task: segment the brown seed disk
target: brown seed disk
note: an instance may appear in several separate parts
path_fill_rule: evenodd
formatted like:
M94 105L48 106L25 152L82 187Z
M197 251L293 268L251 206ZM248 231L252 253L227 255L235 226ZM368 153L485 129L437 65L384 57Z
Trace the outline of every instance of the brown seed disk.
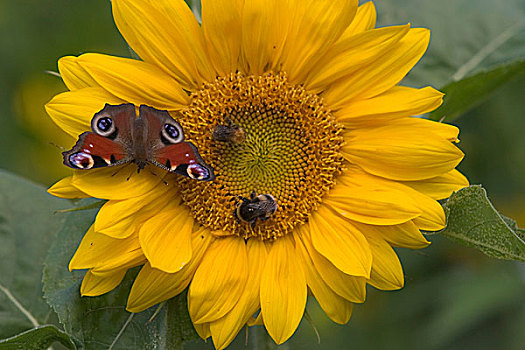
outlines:
M179 119L189 140L195 144L204 160L214 168L216 179L210 182L200 182L181 177L177 177L183 201L190 207L196 221L212 230L222 231L222 235L236 235L246 238L274 239L288 233L299 224L305 223L310 213L317 208L323 195L335 184L335 178L342 170L343 158L339 152L343 141L341 125L337 124L319 96L307 92L303 87L289 84L284 73L277 74L269 73L262 76L245 76L239 73L217 78L215 82L206 84L198 91L192 94L192 102ZM278 210L266 221L257 221L255 226L235 220L234 211L239 203L238 196L249 197L254 190L258 194L271 194L277 200ZM245 130L245 139L241 142L221 142L211 138L217 125L224 125L227 119Z

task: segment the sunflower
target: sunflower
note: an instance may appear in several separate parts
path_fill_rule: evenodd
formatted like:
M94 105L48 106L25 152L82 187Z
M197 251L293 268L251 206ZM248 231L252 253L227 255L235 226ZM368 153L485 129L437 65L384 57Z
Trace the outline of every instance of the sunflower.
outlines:
M93 197L107 199L70 262L69 269L88 269L80 289L83 296L96 296L116 288L129 268L142 266L129 294L127 309L136 313L175 296L188 288L188 308L196 330L204 340L211 336L217 349L226 347L244 325L263 324L276 343L283 343L294 333L303 315L308 295L315 297L326 314L338 324L349 322L354 303L364 303L367 284L386 291L404 287L403 270L393 247L420 249L430 244L419 230L434 231L444 228L445 216L439 201L469 183L455 168L464 155L455 145L459 130L454 126L413 117L433 110L441 104L443 94L431 87L415 88L397 85L423 55L429 43L429 30L405 25L375 28L375 9L372 1L359 6L357 0L202 0L202 25L182 0L112 0L112 10L117 27L140 60L91 53L61 58L57 65L68 91L54 97L45 107L52 119L73 138L90 129L90 119L107 104L134 103L168 111L183 127L187 139L194 143L205 162L214 168L216 180L208 182L196 181L152 167L137 174L135 164L125 165L116 174L114 168L79 170L48 189L51 194L66 198ZM240 221L235 212L253 193L274 199L277 209L264 220ZM217 127L232 124L244 133L237 142L221 142L212 136Z

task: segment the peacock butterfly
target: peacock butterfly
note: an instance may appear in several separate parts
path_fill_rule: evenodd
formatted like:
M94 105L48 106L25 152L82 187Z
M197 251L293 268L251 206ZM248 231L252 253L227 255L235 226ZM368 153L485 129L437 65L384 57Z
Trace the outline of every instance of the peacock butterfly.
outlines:
M177 173L200 181L209 181L215 178L213 169L204 162L193 143L184 141L185 137L183 130L179 123L172 118L167 111L160 110L144 105L139 106L139 116L136 117L135 104L112 105L106 104L102 110L95 114L91 122L92 132L85 132L80 135L78 140L71 150L63 152L64 164L75 169L88 169L120 165L132 162L138 166L138 173L149 163L171 172Z

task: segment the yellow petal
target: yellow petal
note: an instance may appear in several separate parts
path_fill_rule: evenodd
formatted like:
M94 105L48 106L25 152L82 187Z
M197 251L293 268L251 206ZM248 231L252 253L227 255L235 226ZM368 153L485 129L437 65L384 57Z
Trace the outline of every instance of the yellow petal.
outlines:
M147 168L137 174L137 166L134 164L122 165L124 166L92 169L88 170L75 170L71 184L93 197L98 198L120 200L140 196L149 192L156 188L163 190L160 176L152 174Z
M362 128L353 130L344 135L348 143L341 148L344 157L351 162L358 165L370 173L390 179L405 181L423 180L441 175L450 171L456 167L464 156L462 152L442 135L444 128L442 123L434 123L416 118L406 118L414 121L393 121L386 126L374 128ZM458 131L455 127L447 126L448 133Z
M324 206L321 206L317 211L311 214L309 221L309 227L312 241L316 250L324 256L341 271L349 275L358 276L369 277L372 261L371 251L365 238L353 225L341 218Z
M350 0L333 0L329 1L325 0L321 1L313 0L290 0L291 5L290 10L291 21L282 56L283 70L287 72L291 84L303 82L307 74L320 58L324 56L328 48L336 42L354 18L358 5L358 1Z
M421 210L413 203L411 198L403 191L384 184L384 182L378 181L373 177L365 175L350 168L324 199L324 203L334 210L340 215L349 219L365 223L377 225L394 225L409 221L421 214Z
M157 213L168 204L168 202L174 200L174 194L168 194L163 190L149 192L144 195L123 200L111 200L105 203L99 211L95 219L95 231L102 233L114 238L125 238L134 233L136 228L134 225L139 225Z
M260 298L259 300L261 275L267 259L267 253L264 245L261 241L252 238L248 240L247 244L248 266L248 277L244 292L237 303L227 315L217 320L210 323L210 328L215 348L218 349L224 349L230 344L245 324L260 307Z
M321 59L316 64L309 73L305 85L309 90L317 92L321 91L342 77L363 68L366 65L377 59L377 57L388 53L409 31L409 25L402 26L393 26L371 30L357 34L343 41L340 41L333 45Z
M190 286L188 298L189 302L189 311L191 318L194 323L210 322L219 319L232 309L239 299L244 290L248 274L246 245L243 239L235 236L217 239L211 246L202 261L197 270Z
M286 32L288 25L287 6L280 1L274 0L254 0L245 2L242 15L242 57L243 68L246 74L250 74L259 75L272 68L273 64L281 53L286 36Z
M424 208L423 213L419 216L413 219L413 222L417 225L420 230L429 231L438 231L444 229L446 225L446 218L443 209L439 203L427 196L421 194L419 195L414 195L413 197L420 207Z
M419 207L422 212L422 214L412 220L421 230L430 231L437 231L443 229L446 224L446 219L444 211L441 205L435 200L407 186L400 183L396 183L395 186L402 187L410 195L415 205Z
M111 56L100 54L89 53L78 57L77 61L80 66L87 71L98 84L115 96L125 101L138 105L145 104L160 109L176 109L185 106L189 103L189 97L187 94L174 79L155 66L144 62L132 59Z
M139 232L141 246L152 268L156 268L165 272L171 273L179 271L185 265L189 262L192 256L191 237L194 224L194 219L187 206L176 201L172 201L168 206L162 209L159 213L148 220L143 224Z
M72 176L64 178L56 183L47 190L51 195L63 198L73 199L76 198L86 198L90 196L83 192L78 189L72 185Z
M202 10L202 26L211 62L215 68L219 75L223 76L236 71L240 53L242 32L242 22L241 17L243 1L241 0L226 1L220 0L206 0L201 2Z
M371 125L384 124L394 119L427 113L435 109L441 105L444 94L430 87L419 89L401 86L394 86L394 87L379 95L369 99L353 101L349 103L342 109L334 113L338 122L343 123L346 127L351 128L365 127Z
M380 237L388 242L392 245L398 247L414 249L419 249L427 247L430 244L422 234L416 225L412 221L402 224L390 226L384 226L368 225L355 222L354 223L360 230L368 236L372 235L378 237Z
M334 322L341 324L346 324L349 320L351 316L353 308L353 304L337 294L323 281L322 277L315 268L313 262L301 240L297 238L296 245L298 248L298 255L301 259L301 263L305 272L307 284L323 310Z
M375 28L377 15L375 7L372 1L369 1L358 7L356 14L350 25L346 29L341 36L338 41L342 41L347 39L347 38L359 33Z
M95 113L99 112L106 104L120 104L124 102L100 87L90 87L63 93L57 95L49 102L45 106L46 111L54 122L63 130L70 135L77 139L82 132L91 131L91 121Z
M114 20L120 32L131 47L144 61L155 65L160 68L180 82L185 89L190 90L197 88L202 82L211 81L215 78L215 73L207 58L206 54L204 37L199 24L191 11L183 0L157 0L153 1L143 0L128 1L124 0L113 0L112 4Z
M306 224L299 229L300 233L298 236L300 238L310 257L316 270L323 280L335 293L351 302L358 303L364 302L366 297L366 277L359 277L347 275L333 265L328 259L323 256L314 249Z
M210 323L204 323L200 324L193 324L195 330L202 339L205 340L211 336L210 325Z
M397 44L395 48L380 56L374 61L356 72L342 78L323 93L327 105L335 110L345 106L350 100L366 99L380 94L398 84L420 59L423 55L427 48L430 36L430 32L426 29L420 28L413 28Z
M89 271L85 275L81 285L80 292L82 296L97 296L108 292L112 290L119 285L122 280L127 272L127 268L113 271L104 275L98 275L94 274Z
M443 228L445 224L445 217L443 209L437 201L421 193L402 183L386 179L369 174L355 167L352 167L347 170L346 176L340 177L340 181L344 184L348 185L353 183L358 185L372 183L381 188L390 188L402 194L404 200L411 203L417 208L420 214L413 219L414 223L422 230L433 231L439 230Z
M150 264L146 263L141 269L134 282L128 298L128 303L126 309L131 312L140 312L158 303L169 299L181 293L189 285L195 269L183 269L176 273L168 273L152 268Z
M440 176L420 181L416 181L404 182L403 183L428 196L436 200L447 198L455 191L465 187L469 186L469 181L465 176L455 169Z
M169 299L179 294L186 289L194 275L196 270L199 266L202 259L212 241L212 236L207 232L200 230L192 234L192 245L193 251L192 260L179 271L175 273L168 273L152 268L149 263L143 266L136 278L131 289L128 299L127 310L131 312L140 312L158 303Z
M253 317L253 316L248 320L247 325L248 326L250 327L255 326L264 326L264 322L261 311L257 315L257 317Z
M77 61L77 57L71 56L66 56L59 59L58 66L59 72L65 84L69 90L76 90L89 87L98 87L99 85L91 76L86 70L79 65Z
M260 292L261 304L261 312L263 316L266 329L274 341L278 344L282 344L294 333L300 322L306 305L307 293L306 281L303 269L299 263L294 244L290 235L279 238L272 244L261 279L261 288Z
M101 268L109 264L119 266L124 266L130 261L135 261L137 256L142 254L137 234L125 239L118 239L112 238L94 231L93 224L86 233L69 264L69 270L92 268L97 267Z
M373 255L373 260L371 276L368 282L370 284L376 288L383 290L396 290L402 288L404 285L404 276L401 264L397 255L390 245L384 240L379 237L371 235L366 235Z
M456 126L444 123L434 121L422 118L400 118L391 123L394 127L399 128L403 128L409 130L411 130L415 133L419 133L423 134L427 132L431 132L436 135L443 139L447 140L451 142L457 142L458 140L459 130Z
M104 265L97 266L91 269L90 272L96 275L100 275L108 273L121 268L129 269L138 266L144 265L147 261L141 249L136 249L127 255L123 257L116 257L107 261Z

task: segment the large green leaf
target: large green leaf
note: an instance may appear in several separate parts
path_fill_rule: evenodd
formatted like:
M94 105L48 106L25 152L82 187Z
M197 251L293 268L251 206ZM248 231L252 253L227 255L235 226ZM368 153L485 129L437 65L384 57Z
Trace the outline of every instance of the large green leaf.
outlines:
M444 102L442 106L430 114L430 119L437 120L444 118L448 121L453 120L484 101L487 96L497 88L525 71L525 60L519 60L508 64L504 64L482 72L456 82L449 83L445 87L441 89L445 94Z
M468 247L474 247L486 254L494 258L503 259L525 261L525 241L516 233L517 227L512 225L512 221L501 216L492 205L487 197L486 192L481 186L475 185L460 190L454 193L447 201L444 205L444 209L447 216L447 226L443 231L436 232Z
M489 0L384 0L377 3L380 26L410 22L413 26L431 28L432 39L427 53L405 80L404 84L419 86L432 85L445 92L444 105L431 115L431 119L438 120L444 117L448 120L454 119L480 103L499 87L525 71L525 21L523 0L507 0L499 3Z
M166 326L165 339L166 337L166 349L182 349L185 342L195 339L200 339L195 331L190 318L187 306L187 291L178 296L169 300L167 303L167 309L163 316L165 318L163 321Z
M196 334L188 316L185 296L181 296L171 301L150 321L156 308L154 307L140 313L132 314L125 310L128 293L139 268L129 271L124 280L115 290L98 297L81 297L79 289L85 271L68 271L67 266L83 235L92 223L97 209L65 212L66 219L58 234L57 240L53 245L45 262L44 273L44 294L47 301L57 313L67 332L81 342L86 349L110 348L115 349L180 349L184 341L195 338ZM83 200L77 204L82 207L89 207L93 200Z
M423 27L431 29L432 36L430 46L424 58L409 75L406 82L418 86L429 84L438 87L442 87L453 81L458 81L466 77L505 62L510 62L525 57L525 31L524 8L522 0L508 0L496 2L491 0L382 0L375 2L378 9L379 25L385 25L409 23L416 27Z
M11 338L0 341L0 349L5 350L38 350L45 349L51 346L53 343L58 342L69 349L72 350L76 349L75 345L67 334L61 331L53 325L46 325L44 326L40 326L17 335Z
M10 337L16 334L44 323L50 323L56 318L51 310L42 297L42 266L49 247L64 219L61 215L54 214L57 210L70 208L70 201L55 198L48 194L44 188L4 171L0 170L0 255L2 259L0 266L0 339Z

